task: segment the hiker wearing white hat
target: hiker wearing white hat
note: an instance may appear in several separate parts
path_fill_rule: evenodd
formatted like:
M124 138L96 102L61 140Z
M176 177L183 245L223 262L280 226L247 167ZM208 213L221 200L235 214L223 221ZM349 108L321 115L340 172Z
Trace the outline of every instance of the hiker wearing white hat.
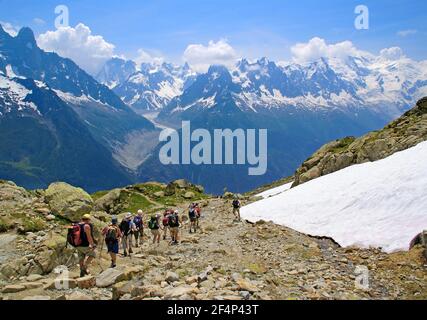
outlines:
M133 235L137 230L137 229L132 219L132 214L128 212L129 213L126 213L120 225L120 230L122 234L122 245L125 257L129 255L129 256L133 253L132 246L132 241Z

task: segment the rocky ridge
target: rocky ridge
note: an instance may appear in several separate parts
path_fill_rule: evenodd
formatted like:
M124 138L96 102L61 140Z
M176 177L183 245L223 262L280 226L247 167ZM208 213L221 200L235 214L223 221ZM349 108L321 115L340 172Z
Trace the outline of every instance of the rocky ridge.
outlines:
M423 141L427 140L427 96L417 102L416 106L401 117L387 125L383 130L371 132L361 138L349 137L334 141L325 145L316 152L298 168L295 174L295 180L293 187L297 186L306 182L337 171L352 165L383 159L395 153L412 147Z

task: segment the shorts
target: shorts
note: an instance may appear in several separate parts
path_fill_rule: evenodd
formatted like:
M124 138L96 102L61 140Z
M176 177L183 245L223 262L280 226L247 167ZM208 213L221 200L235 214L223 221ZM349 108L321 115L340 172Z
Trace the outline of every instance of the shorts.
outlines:
M178 233L179 229L179 227L170 227L170 230L174 233Z
M160 235L160 230L158 229L152 229L151 232L153 236L157 236Z
M196 222L197 221L197 217L195 216L189 216L190 221L192 222Z
M106 242L108 253L112 253L117 254L119 253L119 242L117 241L113 241L115 242Z
M80 260L82 260L88 257L96 258L96 254L95 250L90 248L91 247L77 247L77 252Z

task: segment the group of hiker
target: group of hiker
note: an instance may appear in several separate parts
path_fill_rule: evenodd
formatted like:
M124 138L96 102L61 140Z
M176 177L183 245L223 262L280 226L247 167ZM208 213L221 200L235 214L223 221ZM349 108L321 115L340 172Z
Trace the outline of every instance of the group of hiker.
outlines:
M183 220L178 210L167 209L162 213L153 214L145 225L143 210L139 210L135 216L130 213L125 214L123 219L119 224L119 220L116 216L112 216L111 223L102 230L103 243L107 245L107 250L111 258L111 268L115 268L117 263L117 256L120 251L120 243L123 250L123 257L131 256L133 253L133 247L137 248L143 244L146 225L152 234L152 243L159 245L163 235L163 240L167 240L169 231L170 239L170 245L178 245L180 229L183 227ZM76 248L79 256L80 274L82 277L88 274L88 267L96 256L95 250L97 245L93 232L93 226L90 215L86 214L82 218L81 222L70 227L67 238L67 242ZM201 217L201 206L197 203L192 203L188 209L188 215L190 223L190 233L198 232L199 227L199 221Z

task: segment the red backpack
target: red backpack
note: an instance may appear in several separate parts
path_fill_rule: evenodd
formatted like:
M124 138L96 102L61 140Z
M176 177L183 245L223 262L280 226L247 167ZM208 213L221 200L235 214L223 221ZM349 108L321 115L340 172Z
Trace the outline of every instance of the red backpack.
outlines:
M77 247L81 245L82 244L81 233L81 225L76 223L71 226L68 227L67 242L69 244L74 247Z
M166 215L163 219L162 221L163 225L164 226L168 226L169 224L169 215Z

